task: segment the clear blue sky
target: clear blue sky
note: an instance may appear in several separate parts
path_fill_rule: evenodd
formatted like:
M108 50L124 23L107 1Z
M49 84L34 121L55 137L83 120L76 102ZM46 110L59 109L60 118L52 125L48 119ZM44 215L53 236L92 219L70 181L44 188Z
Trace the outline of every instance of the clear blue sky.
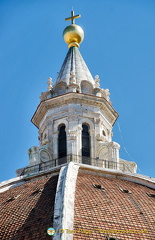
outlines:
M31 147L39 144L38 139L38 130L33 125L30 120L39 102L39 97L41 92L46 91L47 85L47 79L50 75L55 80L66 54L68 50L66 45L62 38L62 32L68 23L64 21L64 17L69 17L73 6L75 13L83 16L75 22L81 25L85 32L85 38L81 46L80 50L93 76L97 74L100 76L102 88L109 88L111 95L111 100L115 109L116 109L120 116L118 120L123 138L121 138L117 123L115 125L113 130L114 134L113 140L117 142L121 145L120 157L129 160L133 160L137 163L139 168L138 172L155 178L155 82L155 0L83 0L73 1L67 0L63 1L45 0L0 0L0 137L0 181L15 177L15 170L28 165L28 161L27 150ZM124 149L124 148L128 150L129 156Z

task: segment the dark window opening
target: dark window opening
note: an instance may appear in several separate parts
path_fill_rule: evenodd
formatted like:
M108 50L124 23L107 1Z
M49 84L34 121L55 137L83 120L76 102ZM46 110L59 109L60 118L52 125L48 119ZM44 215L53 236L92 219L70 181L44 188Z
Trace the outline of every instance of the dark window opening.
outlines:
M85 124L82 124L82 163L86 164L90 164L90 139L89 130L89 126Z
M93 184L93 187L99 189L103 189L105 188L101 185L95 184Z
M127 189L123 189L119 186L118 185L119 188L122 192L131 194L132 192Z
M61 159L59 158L64 158L65 160L64 162L60 162L59 160L59 164L62 164L66 162L67 150L67 145L66 136L65 125L61 125L59 128L58 141L58 158Z
M44 190L42 189L38 189L34 191L30 196L37 195L37 194L42 192Z
M8 203L17 199L21 194L19 194L16 196L10 197L6 202Z
M155 198L155 194L149 193L145 193L149 196Z

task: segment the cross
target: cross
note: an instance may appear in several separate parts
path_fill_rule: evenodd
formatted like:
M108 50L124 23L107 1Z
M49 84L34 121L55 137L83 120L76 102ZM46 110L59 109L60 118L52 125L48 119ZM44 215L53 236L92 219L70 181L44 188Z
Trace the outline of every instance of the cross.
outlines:
M71 23L74 24L75 20L75 18L78 18L82 16L78 14L79 15L74 15L74 11L71 11L71 17L67 18L65 18L66 21L71 20Z

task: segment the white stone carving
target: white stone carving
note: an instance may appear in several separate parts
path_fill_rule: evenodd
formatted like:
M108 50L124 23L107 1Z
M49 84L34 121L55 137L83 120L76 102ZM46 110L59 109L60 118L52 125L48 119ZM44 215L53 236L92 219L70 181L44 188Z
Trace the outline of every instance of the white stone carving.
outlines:
M124 171L124 170L128 171L132 173L136 173L137 168L137 164L135 162L123 160L124 159L119 159L119 162L122 163L123 163L122 166L120 163L120 170ZM124 166L123 164L124 164L126 165Z
M101 89L102 95L107 101L110 101L110 96L109 98L110 94L109 89Z
M85 94L92 94L92 91L93 87L90 82L83 80L81 83L81 92Z
M96 75L94 81L95 79L95 85L94 86L95 88L99 88L100 86L100 82L99 84L100 80L98 75Z
M66 93L67 86L66 82L61 82L57 84L54 89L55 93L57 93L58 96L63 94Z
M70 82L69 80L70 84L75 84L76 83L75 74L76 73L72 72L70 74Z
M40 163L39 156L39 147L35 146L31 147L28 151L29 161L29 166L35 165Z
M52 88L52 78L50 76L48 79L47 85L48 83L48 88L47 86L48 91L52 90L53 86Z
M98 134L97 133L96 138L99 142L100 141L107 142L107 138L105 136Z
M50 160L51 160L51 155L47 148L48 148L47 145L45 145L42 147L43 146L39 147L35 146L30 148L28 151L29 159L29 166L31 166L36 165L42 162L46 162Z
M99 154L99 159L103 159L106 160L104 159L108 160L108 150L107 146L105 146L101 148Z
M50 156L47 150L43 149L41 149L40 154L40 161L44 163L45 162L49 161L50 160Z

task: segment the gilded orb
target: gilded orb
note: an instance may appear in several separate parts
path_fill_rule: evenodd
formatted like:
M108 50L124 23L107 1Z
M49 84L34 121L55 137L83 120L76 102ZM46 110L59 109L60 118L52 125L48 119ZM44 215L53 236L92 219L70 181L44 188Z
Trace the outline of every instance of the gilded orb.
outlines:
M63 34L63 36L65 41L68 45L69 49L71 46L75 46L79 47L79 44L83 41L84 37L84 32L82 28L78 25L74 24L72 24L68 26L64 29Z

